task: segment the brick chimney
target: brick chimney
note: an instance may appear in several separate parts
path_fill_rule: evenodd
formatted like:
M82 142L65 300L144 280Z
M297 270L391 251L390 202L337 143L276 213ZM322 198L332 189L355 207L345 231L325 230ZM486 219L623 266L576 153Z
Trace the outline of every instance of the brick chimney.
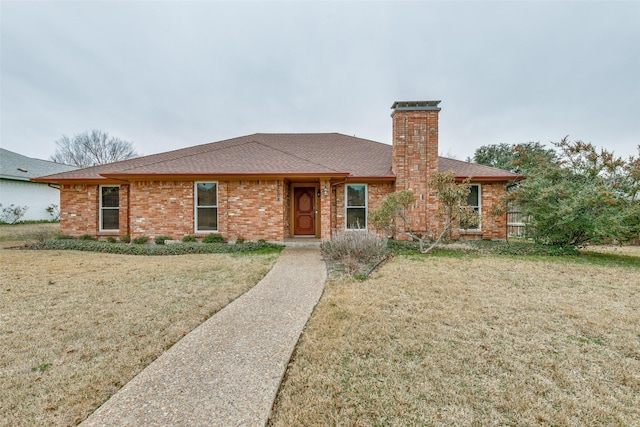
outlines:
M434 172L438 170L438 118L440 109L437 105L442 101L398 101L393 103L392 108L393 131L392 170L396 176L396 191L408 189L412 191L417 200L411 213L412 228L416 231L425 232L428 228L430 219L435 220L434 217L437 212L437 199L434 192L429 190L428 184L432 177Z

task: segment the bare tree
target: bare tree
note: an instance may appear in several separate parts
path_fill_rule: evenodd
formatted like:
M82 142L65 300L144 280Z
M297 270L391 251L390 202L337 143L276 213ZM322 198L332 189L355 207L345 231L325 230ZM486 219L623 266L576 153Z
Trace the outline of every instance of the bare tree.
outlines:
M109 136L107 132L96 130L92 130L77 134L70 138L65 135L55 142L57 148L55 152L50 158L54 162L77 166L82 168L114 162L133 158L138 156L133 146L133 143Z

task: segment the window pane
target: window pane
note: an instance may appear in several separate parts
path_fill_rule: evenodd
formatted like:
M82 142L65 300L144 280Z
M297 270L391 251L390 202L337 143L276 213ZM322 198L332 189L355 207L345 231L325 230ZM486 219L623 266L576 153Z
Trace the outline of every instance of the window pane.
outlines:
M102 209L102 230L119 230L119 209Z
M364 207L366 203L366 185L347 185L347 206L353 206Z
M347 208L347 229L365 229L367 225L366 222L366 208Z
M479 186L475 185L474 185L470 187L470 193L469 193L467 201L468 205L476 207L480 206L479 205Z
M217 206L217 183L197 183L197 206Z
M208 230L209 231L213 231L217 230L217 208L197 208L198 219L197 230L202 231Z
M101 187L102 193L102 207L119 207L119 187Z

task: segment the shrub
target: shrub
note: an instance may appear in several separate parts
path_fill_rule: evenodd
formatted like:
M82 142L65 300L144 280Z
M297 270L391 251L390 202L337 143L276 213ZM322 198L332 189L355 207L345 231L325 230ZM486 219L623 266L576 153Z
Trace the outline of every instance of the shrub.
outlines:
M10 224L14 224L18 222L26 213L28 206L16 206L13 204L5 208L2 207L2 204L0 204L0 208L2 208L0 215L0 221Z
M342 266L347 273L360 273L368 271L371 266L386 256L387 250L387 242L376 234L368 231L354 231L340 234L334 237L329 241L321 243L321 252L326 261L334 262Z
M60 213L59 206L56 204L50 204L45 210L52 216L52 220L55 221L59 221L60 217Z
M121 236L120 239L123 243L127 243L127 244L131 242L131 239L129 235L123 235L125 236Z
M109 243L116 243L116 239L114 237L110 236L106 238L106 241Z
M156 244L160 245L164 245L166 240L171 240L171 237L167 236L158 236L154 238Z
M149 241L148 237L144 236L140 236L133 239L133 243L137 245L140 245L145 244Z
M205 243L225 243L225 241L224 237L218 234L209 234L203 238L202 242Z
M172 255L195 254L220 253L273 253L281 251L285 246L267 243L261 244L251 242L240 245L199 245L178 243L170 245L115 245L102 241L82 241L78 239L72 240L52 240L30 244L24 249L41 250L73 250L132 255Z
M79 240L90 241L96 241L97 239L97 238L88 234L85 234L81 236L80 235Z
M197 239L193 236L187 235L182 238L182 242L188 243L191 242L197 242Z
M235 242L235 244L240 245L245 243L245 239L240 237L238 237Z
M75 237L71 235L67 235L61 234L57 236L58 241L59 240L74 240L75 238Z

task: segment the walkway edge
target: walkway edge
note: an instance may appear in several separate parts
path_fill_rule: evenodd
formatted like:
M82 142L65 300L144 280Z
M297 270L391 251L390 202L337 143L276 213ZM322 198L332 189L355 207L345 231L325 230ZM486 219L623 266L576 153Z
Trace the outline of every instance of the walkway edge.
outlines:
M214 425L237 426L264 426L267 422L280 385L300 335L323 292L326 279L326 269L318 247L286 247L271 270L256 286L221 310L174 345L122 388L80 425L85 426L209 426Z

